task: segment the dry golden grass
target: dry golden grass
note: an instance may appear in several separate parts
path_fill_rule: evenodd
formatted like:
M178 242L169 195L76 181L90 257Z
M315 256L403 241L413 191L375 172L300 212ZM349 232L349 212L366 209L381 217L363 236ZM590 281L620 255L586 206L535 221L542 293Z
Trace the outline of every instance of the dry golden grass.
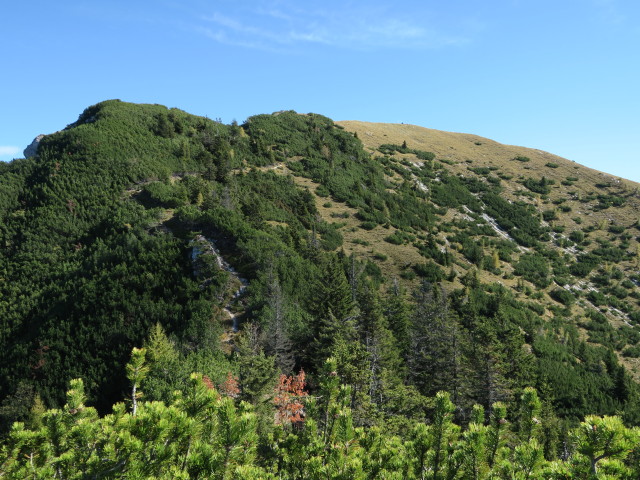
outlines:
M492 175L501 177L502 196L508 199L524 201L532 204L541 212L545 210L557 210L557 219L551 222L552 227L564 227L564 231L558 237L567 237L573 231L593 227L597 229L587 235L592 245L585 250L596 247L598 239L611 239L612 235L607 231L610 225L630 227L640 220L640 184L598 171L544 151L523 147L502 144L476 135L440 131L412 125L342 121L337 123L350 132L355 132L369 152L378 156L377 148L384 143L400 145L406 141L408 148L434 152L438 161L443 162L450 173L468 176L477 175L468 168L488 167L493 169ZM532 178L537 180L544 177L555 182L548 195L532 195L517 181ZM603 194L625 198L625 205L597 211L592 208L598 203L595 199L586 203L580 200ZM479 271L479 278L484 282L497 282L509 287L515 287L518 278L510 279L496 276L489 272ZM640 359L619 357L636 378L640 380ZM582 318L588 308L595 308L583 297L572 309L572 315L576 318ZM632 259L616 265L628 274L637 273L639 265ZM616 329L625 324L625 319L608 309L605 314ZM629 251L640 251L636 231L630 241ZM396 156L417 163L417 158L410 154ZM501 266L503 273L510 273L514 269L504 262ZM545 294L542 304L553 305L554 301ZM443 220L447 221L458 214L450 210ZM518 156L529 157L528 163L513 159ZM456 262L466 267L464 258L458 255ZM562 185L570 178L578 178L572 185ZM570 208L569 212L563 212L558 205ZM575 251L564 251L575 258ZM464 268L458 267L459 273L464 273ZM516 293L521 299L525 295Z
M434 152L436 159L454 163L446 165L450 172L471 175L467 167L496 167L495 175L511 176L512 180L502 182L506 195L525 188L514 182L519 178L545 178L556 181L549 196L549 203L573 191L577 197L603 192L594 185L602 183L609 183L608 193L624 196L628 201L624 207L598 212L575 212L580 215L585 215L583 226L604 220L626 225L630 225L640 217L640 184L604 173L581 165L550 153L530 148L502 144L486 138L470 134L447 132L406 124L371 123L356 121L342 121L337 123L348 131L357 133L358 137L370 152L375 152L381 144L388 143L401 145L405 140L409 148ZM578 181L571 187L564 186L560 183L569 177L577 177ZM525 163L514 160L516 156L526 156L531 160ZM568 198L569 204L579 206L580 202ZM417 161L413 155L396 155ZM557 168L548 168L547 163L557 164Z
M565 227L564 235L568 236L573 230L581 230L591 225L598 228L589 236L593 239L606 237L609 225L620 225L628 227L640 220L640 184L613 176L578 164L574 162L543 151L519 146L504 145L489 139L470 134L446 132L405 124L370 123L357 121L336 122L348 131L355 132L368 150L373 153L383 143L402 144L405 140L409 148L430 151L436 154L436 160L447 161L446 169L455 174L474 175L468 168L483 167L495 168L493 175L502 177L503 197L522 200L533 203L539 211L559 208L554 202L564 199L563 205L570 208L569 212L558 212L558 219L553 221L552 225ZM539 179L544 177L555 182L547 197L518 195L517 192L530 193L516 180L530 178ZM584 203L579 200L597 194L609 194L626 198L624 206L598 211L592 211L593 202ZM566 186L561 183L569 178L578 178L572 186ZM414 155L395 155L411 161L418 161ZM521 162L513 159L517 156L529 157L530 162ZM598 188L596 184L609 184L608 189ZM636 250L635 239L630 247ZM558 165L551 169L548 163ZM581 224L573 220L579 217ZM632 265L622 265L631 269Z

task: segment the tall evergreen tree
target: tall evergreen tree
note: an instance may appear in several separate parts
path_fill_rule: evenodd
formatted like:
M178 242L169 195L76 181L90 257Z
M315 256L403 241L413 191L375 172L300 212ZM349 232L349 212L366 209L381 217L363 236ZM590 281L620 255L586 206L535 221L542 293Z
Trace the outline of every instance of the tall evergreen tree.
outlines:
M161 400L166 402L170 401L173 391L182 386L187 374L180 361L180 357L179 353L167 336L162 326L157 322L151 329L149 336L145 344L147 364L149 368L149 372L142 383L142 387L145 393L146 398L153 400Z
M340 260L336 255L329 255L324 264L322 273L316 284L312 302L308 307L315 318L313 329L313 338L308 347L309 362L316 367L321 367L328 356L330 356L335 343L341 338L348 342L357 339L355 321L355 305L352 298L352 293Z
M227 139L222 136L217 136L213 142L212 151L215 163L215 178L218 182L225 183L229 180L229 176L232 168L233 155L233 151Z
M449 391L457 403L467 398L467 376L465 371L467 367L463 352L464 339L453 312L449 307L447 296L442 289L425 282L416 293L416 308L412 318L411 339L411 345L407 360L409 379L424 395L431 396L440 391Z
M342 321L353 315L355 305L351 287L347 279L341 259L337 255L329 254L324 260L320 277L316 283L315 289L315 293L309 306L310 311L318 318L326 317L330 310L339 321Z
M473 388L473 398L484 406L489 406L496 402L506 402L511 400L512 394L510 383L505 374L505 370L506 360L498 348L491 344L485 345L477 343L469 352L470 363L472 367L471 379Z
M259 340L259 330L256 324L252 323L246 325L237 344L237 348L241 394L240 398L254 405L258 413L264 416L271 406L271 400L276 380L276 371L273 357L266 356Z
M385 371L400 372L402 368L400 353L393 335L389 330L386 317L383 315L377 292L370 283L363 283L358 296L359 309L358 322L358 331L360 340L367 350L369 357L370 382L369 395L375 403L382 403L383 391L383 379Z
M407 358L410 348L411 343L410 339L411 327L410 308L406 298L404 290L395 277L384 299L383 312L387 320L388 327L394 336L402 358Z
M265 324L264 333L264 337L265 352L274 357L275 365L281 374L290 374L293 370L295 364L295 360L293 350L293 343L289 335L288 317L290 312L290 308L284 293L282 290L278 276L272 265L268 271L267 280L266 305L263 311L262 319Z

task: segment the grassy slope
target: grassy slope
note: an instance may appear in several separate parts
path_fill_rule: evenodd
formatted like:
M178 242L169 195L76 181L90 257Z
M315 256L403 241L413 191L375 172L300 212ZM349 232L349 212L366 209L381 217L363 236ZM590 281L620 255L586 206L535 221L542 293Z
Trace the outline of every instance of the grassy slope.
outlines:
M343 121L337 123L358 136L368 150L375 155L380 144L402 144L405 140L409 148L434 152L449 172L466 176L476 176L469 168L490 167L493 175L501 176L502 196L510 200L523 200L536 206L539 211L556 209L558 218L549 223L554 227L565 227L558 238L567 237L575 230L595 229L587 235L591 243L583 249L588 251L598 246L597 240L616 240L608 230L611 225L624 226L633 237L629 241L628 252L638 252L637 230L633 226L639 218L640 201L639 184L582 166L574 162L540 150L502 144L476 135L440 131L412 125ZM401 251L385 242L374 231L364 237L370 244L362 253L383 252L389 256L389 262L396 267L380 265L387 274L397 273L399 263L421 261L418 252L408 244ZM518 192L530 192L516 181L528 178L538 179L544 177L555 182L548 195L523 195ZM584 200L600 193L625 198L625 205L597 210L598 200ZM496 276L486 271L481 272L482 281L495 281L514 288L518 277L508 279L511 266L503 263L502 270L508 275ZM610 308L601 310L616 329L626 324L626 316L620 312ZM637 256L616 264L627 277L637 273ZM583 317L585 310L595 307L582 296L571 310L576 319ZM636 378L640 378L640 359L620 357ZM462 274L468 261L459 256L455 269ZM577 281L575 285L586 291L595 286L589 282ZM396 157L414 162L420 161L412 154L396 154ZM443 221L462 216L460 212L450 209ZM546 294L540 301L547 306L556 303ZM561 206L571 208L567 213L557 209L557 202L563 199ZM513 160L518 156L529 157L528 163ZM577 252L573 249L564 249L574 259ZM349 236L345 235L347 251L351 250ZM570 185L561 184L572 178L578 178ZM553 284L547 290L554 288Z

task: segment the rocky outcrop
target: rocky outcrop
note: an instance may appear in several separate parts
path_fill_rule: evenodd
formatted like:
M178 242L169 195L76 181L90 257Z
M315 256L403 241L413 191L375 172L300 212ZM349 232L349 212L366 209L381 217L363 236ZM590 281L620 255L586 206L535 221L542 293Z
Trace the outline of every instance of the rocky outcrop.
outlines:
M37 153L38 147L41 140L46 135L40 134L33 140L31 144L24 149L23 153L25 158L34 157Z

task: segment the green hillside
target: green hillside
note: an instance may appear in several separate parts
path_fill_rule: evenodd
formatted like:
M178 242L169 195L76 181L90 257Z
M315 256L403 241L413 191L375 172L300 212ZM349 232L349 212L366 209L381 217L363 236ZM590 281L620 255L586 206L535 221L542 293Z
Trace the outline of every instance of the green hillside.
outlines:
M87 405L85 423L92 423L107 452L116 432L130 432L128 407L113 405L130 396L132 382L144 392L139 411L149 418L218 418L209 431L184 429L166 463L144 472L145 459L136 460L140 473L106 478L366 478L426 478L427 464L444 453L433 443L439 414L447 417L448 458L482 451L482 475L468 477L469 465L427 478L490 478L511 477L514 450L533 457L537 474L567 467L575 475L527 478L590 478L589 447L581 428L611 430L625 438L620 454L603 454L616 478L634 478L640 453L628 445L635 426L640 424L640 353L639 196L636 184L602 174L544 152L502 145L479 137L397 125L340 122L318 115L289 111L250 117L245 123L228 125L157 105L139 105L110 100L85 109L76 122L40 141L36 156L0 165L0 400L0 428L7 439L1 460L15 478L27 478L17 458L44 442L64 413ZM215 444L225 422L239 422L237 444L251 445L248 456L234 458L233 473L198 477L184 465L213 454L204 448L194 460L190 442ZM339 474L317 473L301 459L318 457L325 468L333 445L336 462L361 466ZM369 455L415 457L422 447L426 464L362 466ZM304 413L283 427L278 415L292 419L291 397L304 404ZM340 434L329 429L329 412L344 420ZM501 416L510 426L501 434L489 432ZM133 347L145 347L146 364L131 355ZM306 384L293 389L297 372L306 371ZM317 428L324 443L310 447ZM280 461L280 477L266 466ZM471 441L473 431L483 431L477 445ZM15 429L30 428L36 441ZM201 389L214 386L224 399ZM79 425L66 417L68 433ZM108 468L119 472L117 454ZM72 395L65 400L65 392L75 378ZM626 466L612 458L629 455ZM617 415L605 421L588 415ZM100 472L99 461L85 471ZM24 421L9 434L13 421ZM561 457L566 466L551 465Z

